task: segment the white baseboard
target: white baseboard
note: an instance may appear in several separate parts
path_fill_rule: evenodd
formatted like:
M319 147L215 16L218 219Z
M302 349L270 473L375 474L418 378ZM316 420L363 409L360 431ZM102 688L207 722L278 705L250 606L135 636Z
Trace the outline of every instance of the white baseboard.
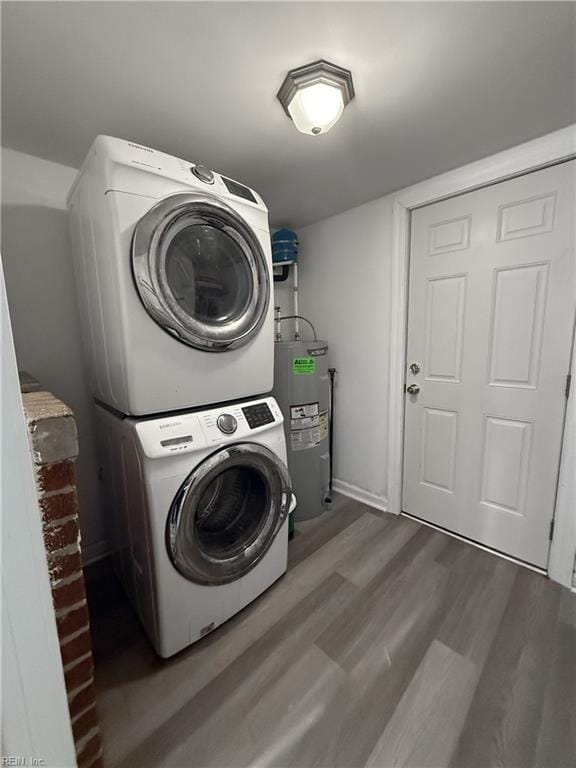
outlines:
M357 486L335 478L333 481L333 490L343 495L371 506L381 511L388 512L388 507L387 499L383 496L378 495Z
M82 547L82 557L83 565L86 566L104 558L110 554L110 549L107 540L100 540L102 541L95 542Z

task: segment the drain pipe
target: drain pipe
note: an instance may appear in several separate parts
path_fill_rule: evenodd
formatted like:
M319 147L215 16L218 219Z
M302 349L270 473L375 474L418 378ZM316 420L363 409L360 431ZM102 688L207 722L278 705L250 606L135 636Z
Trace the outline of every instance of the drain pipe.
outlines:
M276 329L275 338L278 343L282 340L281 329L281 306L275 306L275 323Z
M329 405L330 409L329 418L329 484L328 495L325 500L328 503L332 503L333 479L333 448L334 442L333 438L334 434L334 400L335 380L336 368L329 368L328 372L330 380L330 398Z
M293 267L293 292L294 322L294 341L300 341L299 323L298 302L298 267L297 262L294 262Z

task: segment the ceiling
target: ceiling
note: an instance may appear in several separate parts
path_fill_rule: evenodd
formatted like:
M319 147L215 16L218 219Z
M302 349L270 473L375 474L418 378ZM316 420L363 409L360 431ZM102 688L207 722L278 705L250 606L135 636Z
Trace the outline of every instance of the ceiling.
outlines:
M575 4L561 2L405 3L2 2L2 139L5 146L78 168L95 135L103 133L122 137L219 170L257 189L269 205L272 224L300 227L413 183L575 122ZM288 69L322 57L353 70L356 97L332 131L317 137L299 134L274 97Z

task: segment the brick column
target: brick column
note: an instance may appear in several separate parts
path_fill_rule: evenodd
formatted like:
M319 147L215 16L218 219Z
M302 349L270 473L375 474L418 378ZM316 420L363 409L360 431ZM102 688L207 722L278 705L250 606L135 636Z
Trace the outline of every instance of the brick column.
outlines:
M74 740L79 768L99 768L102 764L102 751L94 683L92 649L81 554L77 496L74 463L78 450L76 423L71 409L51 394L41 389L39 384L24 374L21 378L22 393L36 478L51 585Z

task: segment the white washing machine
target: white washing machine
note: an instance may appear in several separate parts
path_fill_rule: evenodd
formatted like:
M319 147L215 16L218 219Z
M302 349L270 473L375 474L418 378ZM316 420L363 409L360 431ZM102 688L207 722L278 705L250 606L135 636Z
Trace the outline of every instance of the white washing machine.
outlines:
M273 382L272 267L267 209L259 195L247 187L206 168L124 140L99 135L95 141L72 188L68 199L79 304L92 391L96 398L126 415L147 415L255 396L271 391Z
M120 416L97 406L97 417L103 483L118 573L158 654L167 658L216 628L262 593L284 573L287 567L288 513L295 503L286 466L286 452L282 413L272 397L212 409L141 420Z

